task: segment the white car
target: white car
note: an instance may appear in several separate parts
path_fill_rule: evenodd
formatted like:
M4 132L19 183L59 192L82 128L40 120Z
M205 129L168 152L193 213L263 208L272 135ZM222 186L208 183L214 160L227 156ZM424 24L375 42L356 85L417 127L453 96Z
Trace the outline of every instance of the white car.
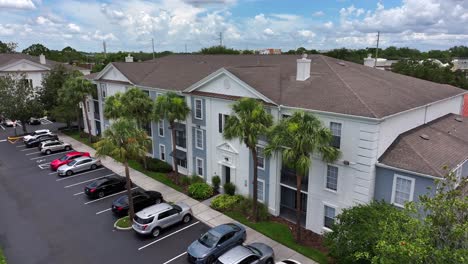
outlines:
M275 263L278 264L302 264L299 262L294 260L288 259Z
M32 133L29 135L27 135L23 137L23 141L26 142L32 139L34 139L38 137L36 136L47 134L52 134L49 129L43 129L41 130L37 130Z
M12 127L14 126L14 122L12 120L8 119L4 119L3 124L4 125L7 127Z

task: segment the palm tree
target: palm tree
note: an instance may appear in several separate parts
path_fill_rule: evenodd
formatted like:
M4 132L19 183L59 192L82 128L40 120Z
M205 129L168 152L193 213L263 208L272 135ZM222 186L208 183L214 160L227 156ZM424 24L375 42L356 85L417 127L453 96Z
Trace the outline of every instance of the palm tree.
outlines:
M111 156L116 158L123 163L125 168L126 186L127 194L129 202L129 217L132 222L134 215L133 199L131 193L131 182L128 161L133 158L140 158L146 155L146 151L150 143L147 135L144 130L138 129L134 121L124 118L119 118L104 132L104 136L99 142L95 143L96 151L96 156L100 157L107 156Z
M316 153L321 154L323 160L327 162L332 162L338 159L341 154L339 150L331 145L333 137L330 130L322 125L321 121L311 114L302 111L298 111L291 116L280 121L269 133L269 143L265 150L265 155L269 156L274 152L278 151L282 153L283 162L288 166L294 168L296 173L296 240L301 241L300 231L301 225L301 212L302 208L301 199L301 191L302 179L304 175L308 175L309 170L312 161L310 156Z
M243 98L235 103L232 107L234 114L228 117L224 128L223 137L228 140L231 140L237 138L249 148L253 158L253 212L254 222L258 221L257 199L258 195L258 167L257 169L258 163L257 148L258 140L261 135L266 135L268 129L273 123L273 118L264 108L263 104L258 100L251 98Z
M154 106L153 119L157 122L164 119L168 120L171 131L172 142L173 164L174 169L176 177L175 179L178 184L178 177L179 179L178 170L178 161L176 153L176 135L175 124L177 120L185 120L190 112L190 110L186 103L185 98L173 92L169 92L165 94L158 97Z

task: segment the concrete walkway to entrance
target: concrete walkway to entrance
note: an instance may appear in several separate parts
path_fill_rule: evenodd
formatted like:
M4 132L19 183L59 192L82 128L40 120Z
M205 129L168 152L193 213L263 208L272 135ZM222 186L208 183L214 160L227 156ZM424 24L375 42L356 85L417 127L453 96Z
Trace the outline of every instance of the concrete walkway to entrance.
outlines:
M233 219L213 209L208 205L198 201L159 182L134 169L130 168L130 175L133 182L139 186L146 190L153 190L162 193L165 200L173 202L183 202L191 206L194 216L208 225L213 227L224 223L235 222ZM316 262L277 242L246 226L247 234L247 239L246 243L261 242L266 244L272 247L275 253L276 261L287 259L293 259L305 264L315 264ZM71 144L75 150L88 152L94 157L96 150L66 135L62 134L59 136L63 141ZM117 174L124 176L124 165L110 157L101 158L101 160L103 165Z

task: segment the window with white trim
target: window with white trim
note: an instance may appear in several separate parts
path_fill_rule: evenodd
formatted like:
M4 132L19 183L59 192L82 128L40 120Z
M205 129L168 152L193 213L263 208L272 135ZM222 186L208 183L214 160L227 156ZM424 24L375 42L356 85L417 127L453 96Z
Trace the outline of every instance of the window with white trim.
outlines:
M336 211L336 209L332 207L325 205L324 206L324 227L331 229L335 221Z
M338 167L327 165L327 171L326 184L326 188L330 190L337 191L338 170Z
M400 207L404 207L405 202L409 202L413 200L414 187L415 179L413 178L403 176L399 175L395 175L393 181L393 187L392 192L391 203L395 205Z
M196 148L199 149L203 150L204 146L203 135L203 130L199 129L195 129L195 134Z
M107 94L107 88L106 83L100 83L101 92L101 96L103 99L106 98Z
M165 161L166 161L166 157L165 156L166 154L165 149L165 145L159 145L160 151L160 160Z
M263 180L259 179L257 181L257 200L263 203L264 202L265 194L265 182Z
M203 119L203 113L202 104L202 100L200 99L196 99L194 100L195 104L195 119L201 119L199 120Z
M204 168L203 159L197 157L196 160L196 169L197 175L202 176L204 176Z
M158 123L158 133L160 137L164 137L164 120L160 120Z
M332 144L330 144L334 147L339 149L340 148L341 140L341 133L342 125L341 123L331 122L330 123L330 129L332 133L333 137Z
M257 162L258 160L257 168L264 169L265 169L265 163L264 148L259 146L256 147L257 155Z

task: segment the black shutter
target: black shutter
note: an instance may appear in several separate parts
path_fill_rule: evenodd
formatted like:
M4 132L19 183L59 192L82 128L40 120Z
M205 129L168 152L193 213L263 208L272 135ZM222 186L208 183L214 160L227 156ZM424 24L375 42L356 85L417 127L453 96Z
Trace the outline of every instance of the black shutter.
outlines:
M220 113L218 117L219 127L219 133L222 133L223 131L223 115L221 114Z

